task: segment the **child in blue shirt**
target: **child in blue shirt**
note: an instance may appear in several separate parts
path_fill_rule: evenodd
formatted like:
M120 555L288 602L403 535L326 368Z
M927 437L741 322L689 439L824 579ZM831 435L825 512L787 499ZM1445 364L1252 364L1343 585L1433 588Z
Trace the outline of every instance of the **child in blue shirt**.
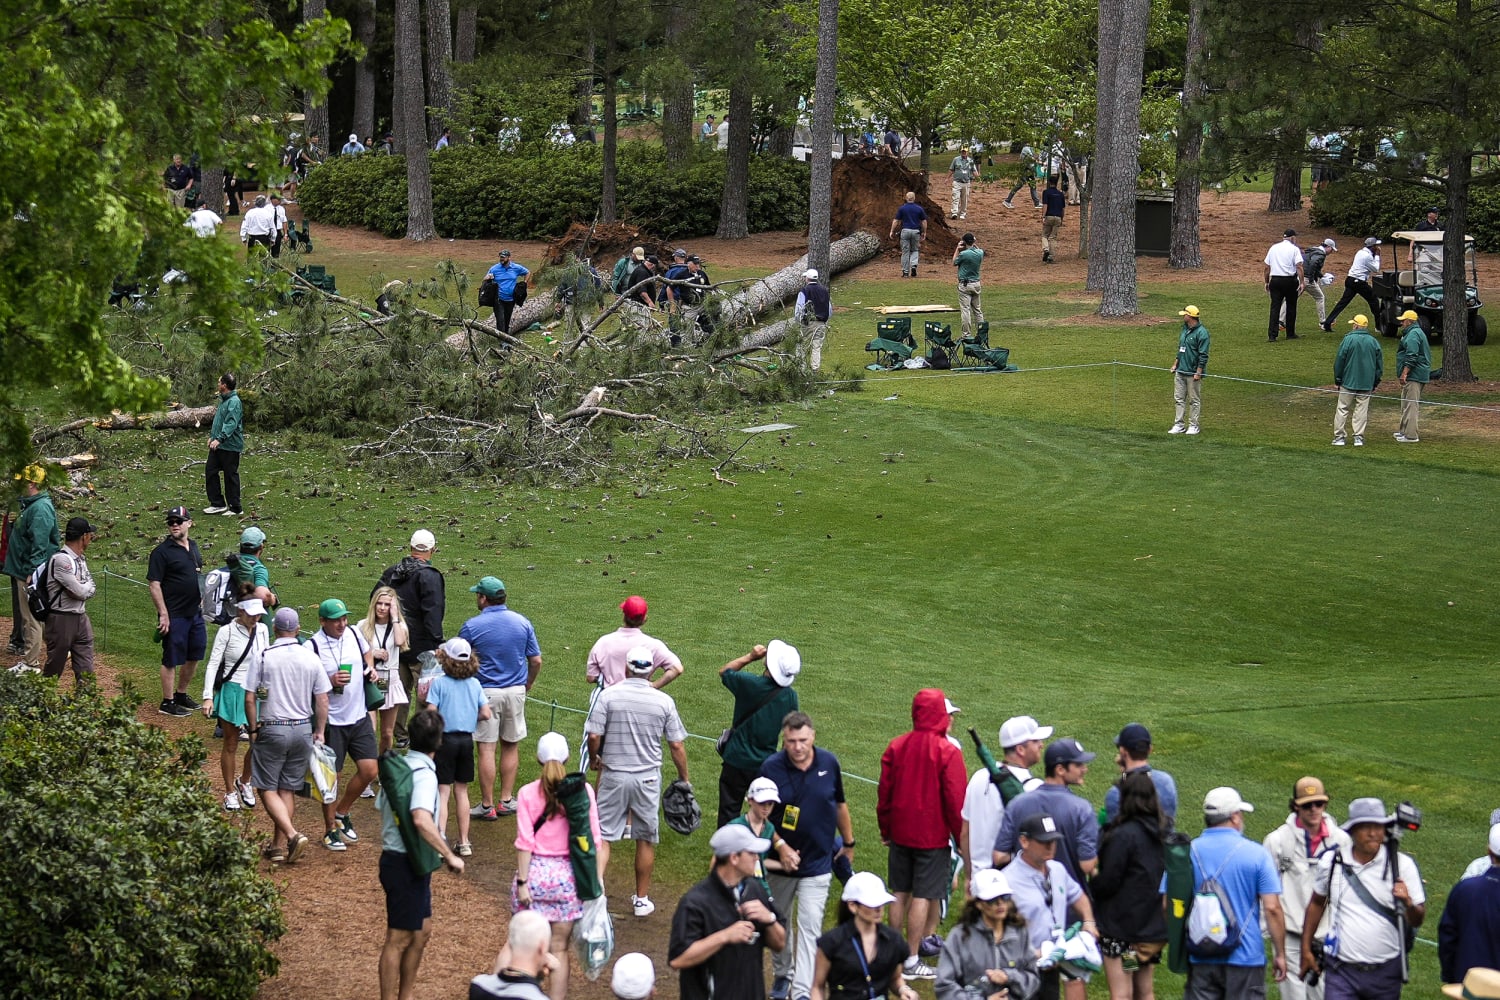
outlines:
M459 839L454 851L461 857L468 858L473 854L469 838L470 813L468 783L475 779L472 734L478 721L490 719L491 710L477 676L478 660L467 640L455 637L442 644L435 653L443 673L431 681L426 696L427 704L438 710L444 721L443 741L433 758L438 780L438 805L437 828L445 834L448 803L451 789L455 799Z

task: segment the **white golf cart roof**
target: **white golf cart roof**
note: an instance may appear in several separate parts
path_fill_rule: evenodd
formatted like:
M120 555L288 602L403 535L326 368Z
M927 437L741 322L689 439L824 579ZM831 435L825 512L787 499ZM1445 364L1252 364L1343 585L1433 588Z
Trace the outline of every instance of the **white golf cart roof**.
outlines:
M1391 234L1391 239L1423 244L1442 243L1446 234L1442 231L1396 231ZM1466 245L1473 245L1474 238L1468 235L1464 237Z

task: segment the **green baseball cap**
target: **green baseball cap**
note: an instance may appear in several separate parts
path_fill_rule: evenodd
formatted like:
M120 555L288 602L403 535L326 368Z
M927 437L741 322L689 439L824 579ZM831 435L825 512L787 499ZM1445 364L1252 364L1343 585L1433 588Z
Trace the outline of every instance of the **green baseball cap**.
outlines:
M245 528L240 537L240 544L243 546L247 545L257 548L264 544L266 540L266 534L258 527L253 525Z
M320 619L329 620L335 620L348 617L348 608L342 600L335 598L325 600L319 605L318 614Z
M493 576L485 576L475 585L468 589L473 593L477 593L490 598L497 597L505 593L506 588L504 582Z

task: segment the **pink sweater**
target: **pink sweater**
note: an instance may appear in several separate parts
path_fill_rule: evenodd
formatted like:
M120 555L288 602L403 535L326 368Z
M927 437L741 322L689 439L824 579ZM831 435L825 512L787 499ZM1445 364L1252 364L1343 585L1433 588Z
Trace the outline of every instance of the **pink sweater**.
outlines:
M541 780L536 780L522 787L517 794L517 829L515 848L539 856L568 857L570 831L566 814L560 812L537 828L536 823L546 807L546 799L541 787ZM595 844L599 843L600 835L597 805L593 787L585 784L590 804L590 824Z

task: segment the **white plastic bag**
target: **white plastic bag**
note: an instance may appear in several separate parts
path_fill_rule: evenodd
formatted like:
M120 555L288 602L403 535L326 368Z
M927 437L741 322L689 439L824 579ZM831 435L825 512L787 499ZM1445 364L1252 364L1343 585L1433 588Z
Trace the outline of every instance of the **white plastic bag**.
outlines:
M337 799L337 791L338 775L335 769L336 758L333 750L324 743L314 742L309 760L309 772L308 779L319 792L323 804L333 804Z
M612 920L607 910L606 897L602 895L596 899L584 901L582 917L574 925L572 939L575 951L586 976L591 981L595 981L608 963L614 950L614 934Z

